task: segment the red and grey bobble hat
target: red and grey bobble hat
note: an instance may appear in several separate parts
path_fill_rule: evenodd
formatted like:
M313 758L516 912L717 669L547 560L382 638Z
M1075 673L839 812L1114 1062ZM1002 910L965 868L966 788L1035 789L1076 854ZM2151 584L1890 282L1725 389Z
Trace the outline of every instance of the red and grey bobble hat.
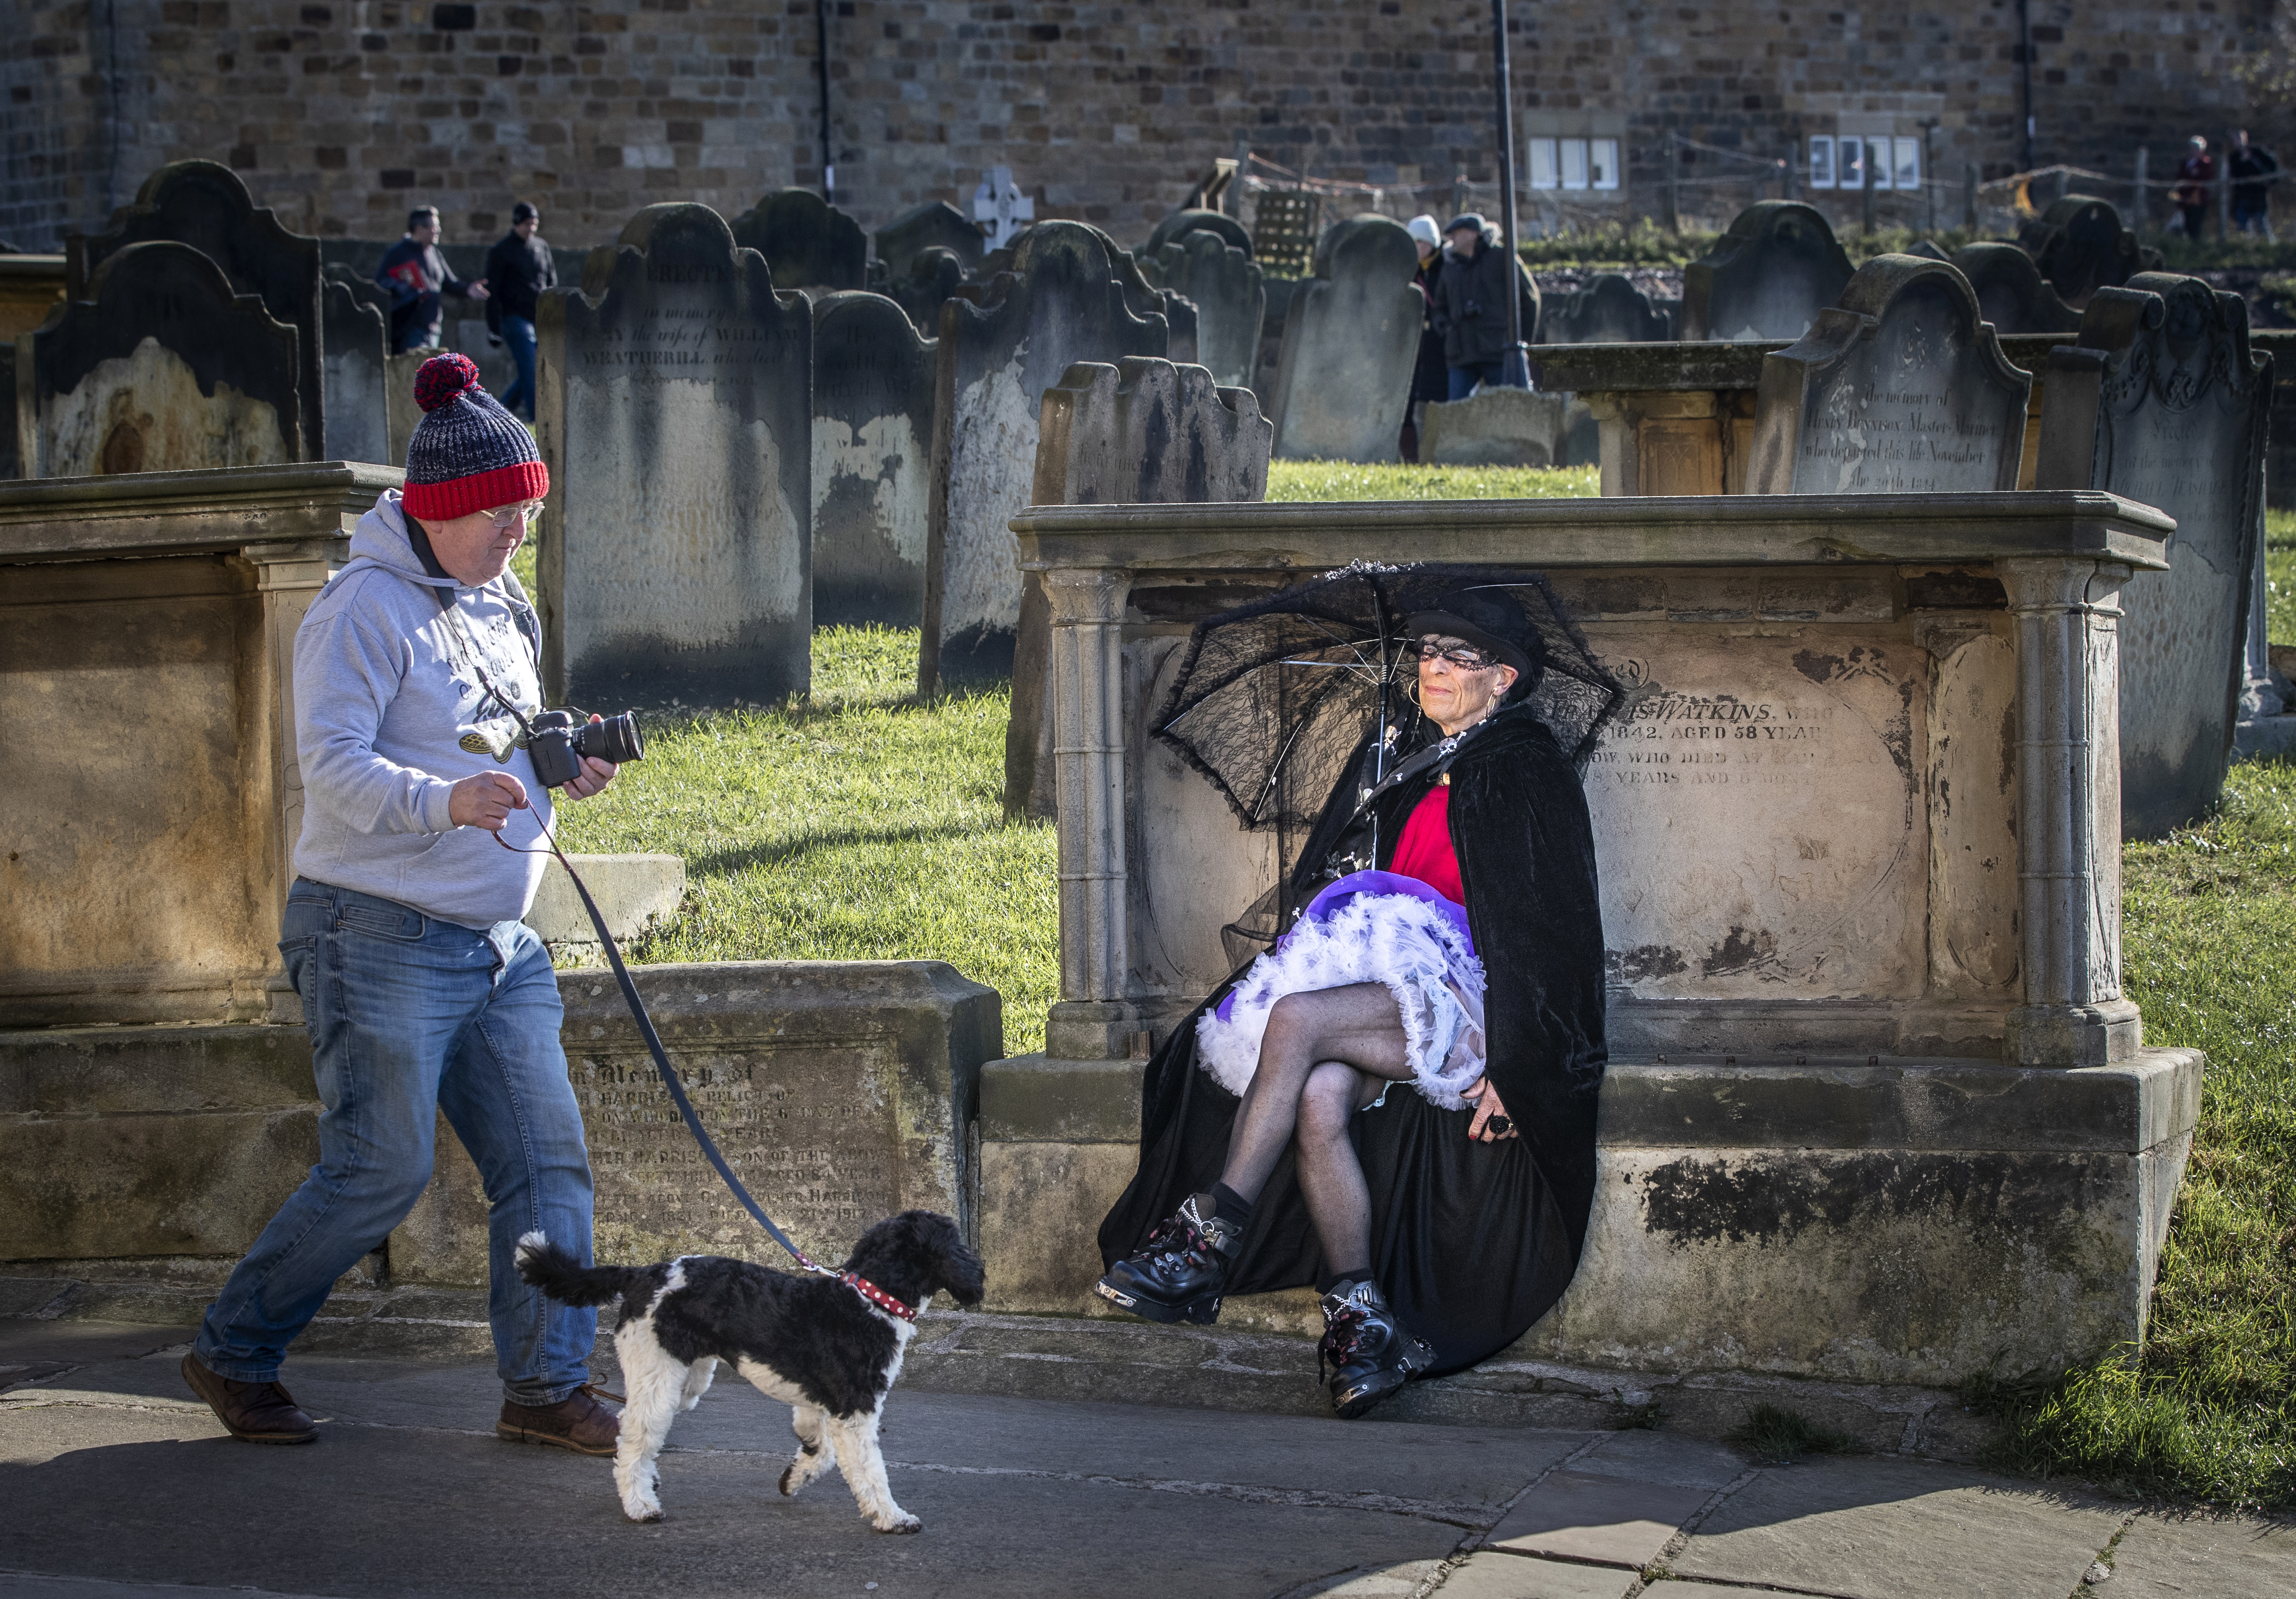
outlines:
M548 491L548 473L531 435L518 419L482 388L477 366L464 355L449 353L425 361L415 376L414 398L424 414L412 433L407 453L403 502L406 512L428 521L446 521L477 512L541 499Z

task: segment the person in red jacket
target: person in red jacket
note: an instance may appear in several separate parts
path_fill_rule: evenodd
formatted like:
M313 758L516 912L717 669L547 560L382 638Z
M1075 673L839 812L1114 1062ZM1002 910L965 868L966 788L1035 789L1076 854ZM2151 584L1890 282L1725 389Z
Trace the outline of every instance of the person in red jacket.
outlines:
M2179 210L2185 236L2196 239L2202 235L2217 169L2215 159L2210 155L2207 138L2196 134L2189 140L2189 152L2180 164L2176 174L2177 183L2170 196L2172 204Z

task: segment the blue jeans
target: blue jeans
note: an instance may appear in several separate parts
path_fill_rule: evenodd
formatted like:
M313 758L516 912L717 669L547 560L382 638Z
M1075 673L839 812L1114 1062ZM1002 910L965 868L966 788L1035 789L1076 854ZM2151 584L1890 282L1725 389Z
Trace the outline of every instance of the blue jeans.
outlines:
M1505 364L1501 357L1484 361L1448 366L1448 398L1453 403L1470 397L1478 383L1495 388L1501 383Z
M499 318L499 332L515 360L518 376L499 399L504 407L525 415L530 422L534 418L537 392L536 379L537 329L532 320L505 314Z
M489 1205L490 1321L506 1398L526 1406L556 1403L586 1382L597 1315L551 1303L517 1277L513 1250L521 1234L538 1229L589 1260L594 1196L581 1119L560 1040L562 1006L547 950L526 925L510 921L482 932L430 918L398 902L298 879L289 895L280 947L308 1017L320 1101L320 1161L258 1237L207 1313L193 1349L208 1368L235 1382L275 1381L287 1346L318 1312L337 1279L382 1242L414 1206L431 1175L437 1111L442 1111L477 1166Z

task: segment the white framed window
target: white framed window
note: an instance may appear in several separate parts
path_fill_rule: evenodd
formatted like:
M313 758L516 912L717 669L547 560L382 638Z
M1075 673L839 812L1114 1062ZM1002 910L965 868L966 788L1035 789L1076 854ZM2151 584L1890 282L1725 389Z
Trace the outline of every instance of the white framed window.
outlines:
M1582 139L1563 139L1560 142L1561 186L1564 191L1584 191L1589 187L1587 140Z
M1589 141L1589 155L1588 161L1591 187L1596 190L1618 190L1620 186L1620 150L1617 139L1597 138Z
M1831 190L1836 186L1836 173L1835 161L1836 142L1833 135L1814 135L1809 138L1808 184L1812 190Z
M1558 160L1558 140L1549 137L1533 137L1528 141L1528 168L1529 186L1535 190L1554 190L1561 187Z
M1893 152L1892 166L1895 189L1916 193L1923 187L1922 144L1918 138L1897 137L1891 142Z
M1844 190L1862 190L1866 185L1866 156L1864 139L1857 135L1841 135L1837 139L1838 187Z

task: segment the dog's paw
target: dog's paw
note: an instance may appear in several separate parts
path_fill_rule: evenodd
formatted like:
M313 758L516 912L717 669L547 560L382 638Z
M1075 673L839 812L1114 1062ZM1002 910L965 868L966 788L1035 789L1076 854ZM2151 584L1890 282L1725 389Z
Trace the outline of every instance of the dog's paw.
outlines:
M659 1501L654 1499L633 1499L625 1501L623 1506L626 1517L632 1521L640 1524L662 1521L664 1513Z
M799 1466L794 1463L785 1469L779 1480L779 1491L784 1496L792 1496L803 1483L795 1480L799 1478Z
M878 1531L888 1534L914 1534L922 1531L922 1522L916 1517L905 1513L897 1518L876 1520L873 1523Z

